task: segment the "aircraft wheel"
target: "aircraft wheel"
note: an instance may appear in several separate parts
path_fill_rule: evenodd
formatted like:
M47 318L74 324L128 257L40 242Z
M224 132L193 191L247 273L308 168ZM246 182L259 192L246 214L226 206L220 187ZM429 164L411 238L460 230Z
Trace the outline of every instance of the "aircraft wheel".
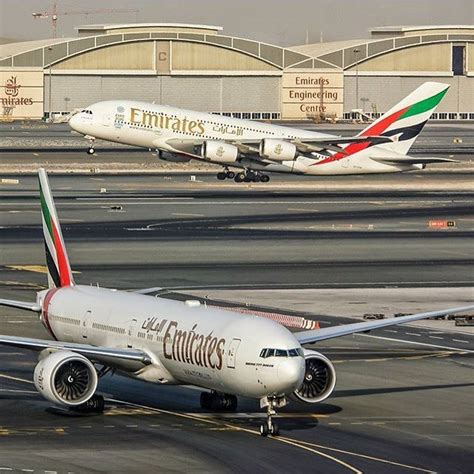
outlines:
M260 182L261 180L261 176L259 174L255 174L252 178L252 181L256 183Z
M279 427L276 423L272 423L271 429L270 430L270 434L273 436L279 436L280 432L279 431Z
M234 180L235 182L239 183L243 181L244 181L246 174L242 172L240 172L235 175Z
M238 400L236 396L234 395L228 395L229 399L229 408L228 406L229 411L235 412L237 408L238 402Z
M228 171L226 175L227 178L230 179L234 179L235 175L236 174L232 171Z
M269 435L269 431L267 423L265 422L260 425L260 435L264 437L267 437Z
M266 183L270 181L270 177L267 175L262 175L260 179L261 179L261 182Z
M217 179L220 180L225 180L226 178L226 173L224 172L218 172L217 175Z
M87 150L87 152L90 156L91 155L95 153L95 149L91 147Z
M202 392L200 396L200 405L202 409L204 409L208 410L211 408L212 398L213 398L211 393L207 392Z

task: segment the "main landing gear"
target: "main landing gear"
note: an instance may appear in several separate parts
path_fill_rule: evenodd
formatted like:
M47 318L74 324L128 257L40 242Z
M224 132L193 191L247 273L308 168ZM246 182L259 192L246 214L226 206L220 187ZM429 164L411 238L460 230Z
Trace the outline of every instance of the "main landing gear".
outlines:
M251 170L247 170L244 172L240 172L235 175L234 181L238 183L243 182L256 182L254 183L261 182L266 183L270 181L270 177L257 171Z
M217 179L219 180L232 179L235 177L235 173L227 168L225 168L224 171L220 172L217 173Z
M278 396L269 397L264 398L260 400L260 404L262 408L266 407L267 411L267 420L260 425L260 434L265 437L270 435L273 436L279 436L279 428L276 422L273 422L272 418L276 415L276 408L280 408L286 405L287 401L284 396L276 397Z
M261 173L257 171L251 170L242 171L237 173L230 171L227 167L222 171L217 173L217 179L219 180L234 179L235 183L248 182L259 182L266 183L270 181L270 177L268 175Z
M237 396L214 391L209 392L202 392L200 398L200 402L201 408L206 410L223 411L229 411L234 412L237 408Z

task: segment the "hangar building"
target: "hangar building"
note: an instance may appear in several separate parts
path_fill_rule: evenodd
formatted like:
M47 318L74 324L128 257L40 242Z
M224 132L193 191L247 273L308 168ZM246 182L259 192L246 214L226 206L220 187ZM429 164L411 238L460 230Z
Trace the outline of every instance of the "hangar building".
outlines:
M221 27L201 25L142 23L138 24L89 25L78 27L78 37L42 40L0 45L0 94L3 118L39 119L58 113L66 113L101 100L129 98L251 119L301 120L321 115L348 118L353 109L360 109L367 115L376 117L421 83L430 80L446 82L452 86L433 119L474 120L474 26L383 27L371 30L371 39L311 44L285 48L256 41L223 35Z

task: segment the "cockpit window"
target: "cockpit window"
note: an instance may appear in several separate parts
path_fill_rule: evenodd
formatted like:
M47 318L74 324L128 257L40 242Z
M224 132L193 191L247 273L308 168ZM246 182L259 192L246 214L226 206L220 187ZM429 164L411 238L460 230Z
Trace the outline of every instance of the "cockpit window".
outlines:
M304 355L304 353L302 349L300 348L296 348L294 349L290 349L288 352L290 357L295 357L299 356L303 357Z
M84 109L80 112L92 115L93 112L91 110L87 109Z
M297 348L288 350L282 349L265 348L261 350L260 355L261 358L278 357L293 357L304 356L303 350L301 348Z

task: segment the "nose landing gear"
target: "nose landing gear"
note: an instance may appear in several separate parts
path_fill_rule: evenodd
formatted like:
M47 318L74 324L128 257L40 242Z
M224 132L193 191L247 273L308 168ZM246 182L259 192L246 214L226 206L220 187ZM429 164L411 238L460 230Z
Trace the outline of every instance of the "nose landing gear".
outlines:
M87 138L89 141L89 147L87 151L87 154L91 155L95 153L94 143L95 139L95 137L89 136L84 137Z
M267 407L267 420L260 425L260 434L265 437L270 435L273 436L280 436L279 428L276 422L273 422L273 417L276 416L276 408L280 408L286 405L287 403L286 397L282 396L278 397L276 396L270 397L271 396L260 399L260 404L262 408Z

